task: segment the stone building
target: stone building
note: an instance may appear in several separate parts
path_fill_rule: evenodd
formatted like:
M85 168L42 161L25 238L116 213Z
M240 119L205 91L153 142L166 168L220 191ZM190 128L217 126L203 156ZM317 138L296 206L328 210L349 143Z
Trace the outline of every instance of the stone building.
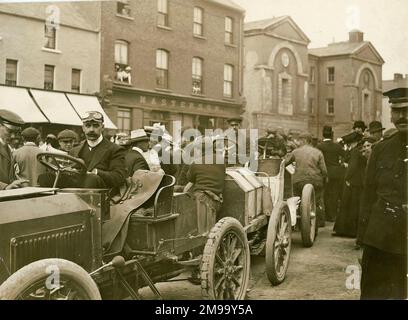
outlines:
M402 87L408 88L408 74L404 75L400 73L395 73L393 80L383 80L382 85L383 93L397 88ZM381 120L383 127L387 129L395 127L391 120L391 110L389 101L389 97L383 96L382 103L382 115Z
M308 45L310 41L289 15L270 19L245 23L245 59L244 88L247 101L245 116L246 125L253 128L257 128L263 131L269 128L276 128L281 127L287 130L306 131L308 127Z
M101 82L105 109L121 131L125 132L148 125L159 123L166 125L166 129L172 132L173 121L180 120L183 126L202 128L225 127L225 120L231 117L241 117L243 104L243 30L244 10L229 0L181 0L177 1L159 0L123 0L117 1L102 2L101 33L102 56L101 61Z
M349 33L349 41L331 43L326 47L309 50L309 63L310 67L309 74L309 110L310 114L309 129L312 133L320 137L323 125L332 125L336 137L346 134L352 129L353 121L362 120L367 124L374 120L381 120L382 98L382 67L384 61L373 45L368 41L364 41L364 32L354 30Z

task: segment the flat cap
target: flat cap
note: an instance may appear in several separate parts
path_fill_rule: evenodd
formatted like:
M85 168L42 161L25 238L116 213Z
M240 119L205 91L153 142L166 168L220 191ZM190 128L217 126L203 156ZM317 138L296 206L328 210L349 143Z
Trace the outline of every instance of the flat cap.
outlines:
M70 139L77 140L78 136L77 135L74 131L66 129L60 132L59 133L57 137L58 140L67 139L67 140Z
M408 107L408 88L406 87L400 87L388 91L383 93L383 95L389 97L389 102L393 105L390 107L395 108L403 108Z
M16 126L22 126L24 123L23 119L20 116L15 113L8 110L2 109L0 109L0 122Z
M21 132L21 134L25 139L36 139L40 134L40 133L37 129L32 127L29 127L25 129Z

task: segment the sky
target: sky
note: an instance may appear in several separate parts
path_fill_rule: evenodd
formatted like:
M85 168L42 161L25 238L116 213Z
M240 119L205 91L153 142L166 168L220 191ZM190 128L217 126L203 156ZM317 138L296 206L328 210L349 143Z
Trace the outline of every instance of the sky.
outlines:
M246 22L264 19L286 15L290 15L311 41L309 48L323 47L332 42L346 41L350 30L356 28L364 32L364 39L372 43L385 61L383 68L383 80L392 79L394 73L408 74L408 0L232 0L246 10Z

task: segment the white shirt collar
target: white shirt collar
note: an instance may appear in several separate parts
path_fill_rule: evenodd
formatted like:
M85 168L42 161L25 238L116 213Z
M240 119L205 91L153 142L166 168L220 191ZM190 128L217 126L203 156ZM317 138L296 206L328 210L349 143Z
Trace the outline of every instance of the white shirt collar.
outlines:
M322 142L328 142L333 140L331 139L326 138L322 140L324 141Z
M88 145L90 148L94 148L100 144L101 143L103 139L103 135L102 135L95 141L93 141L87 140Z

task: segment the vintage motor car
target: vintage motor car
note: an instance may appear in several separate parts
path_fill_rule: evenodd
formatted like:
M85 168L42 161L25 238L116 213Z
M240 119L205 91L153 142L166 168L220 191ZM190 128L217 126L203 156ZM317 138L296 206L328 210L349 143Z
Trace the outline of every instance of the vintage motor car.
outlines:
M162 174L147 172L138 172L132 179L132 184L126 188L124 197L115 200L110 197L107 190L41 188L27 188L0 192L0 299L120 299L125 298L142 299L140 288L149 287L157 299L162 298L154 283L172 279L187 270L192 272L194 280L201 285L203 298L233 300L246 298L249 279L251 254L265 254L268 277L272 284L279 284L285 279L291 247L291 219L288 207L284 201L272 205L269 183L263 184L262 177L268 177L263 173L256 174L245 168L228 168L226 177L223 207L214 224L208 217L197 214L197 201L189 192L174 193L174 177ZM87 171L80 159L60 154L42 153L37 156L41 163L56 172L56 183L60 174L83 174Z

